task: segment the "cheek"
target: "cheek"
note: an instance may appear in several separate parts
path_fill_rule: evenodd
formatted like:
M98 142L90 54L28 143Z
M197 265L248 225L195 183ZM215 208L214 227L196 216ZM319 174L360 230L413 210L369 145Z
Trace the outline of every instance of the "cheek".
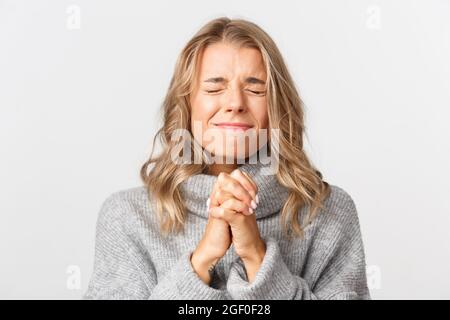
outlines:
M212 125L209 123L217 111L218 103L213 99L199 95L197 95L190 100L191 106L191 132L195 140L199 143L205 148L205 133Z
M215 100L205 96L197 95L191 101L192 112L191 115L191 121L200 121L203 125L207 125L209 120L211 119L216 111L218 103Z
M257 123L258 123L259 129L267 129L269 120L268 119L268 111L267 104L264 100L253 105L252 110L253 115Z

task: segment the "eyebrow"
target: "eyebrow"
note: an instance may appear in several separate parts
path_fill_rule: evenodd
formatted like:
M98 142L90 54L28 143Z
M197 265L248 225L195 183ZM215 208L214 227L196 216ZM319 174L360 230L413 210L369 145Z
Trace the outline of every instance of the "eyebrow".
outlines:
M265 81L255 77L247 77L245 80L246 83L253 84L265 84ZM214 77L204 80L204 82L221 83L226 82L226 79L222 77Z

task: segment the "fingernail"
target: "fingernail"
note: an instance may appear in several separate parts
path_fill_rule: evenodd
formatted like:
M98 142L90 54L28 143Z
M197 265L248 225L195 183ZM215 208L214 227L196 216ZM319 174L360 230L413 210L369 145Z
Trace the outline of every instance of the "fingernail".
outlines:
M259 200L258 193L255 198L256 199L256 203L259 204Z
M251 207L254 209L256 209L257 205L253 199L251 202Z

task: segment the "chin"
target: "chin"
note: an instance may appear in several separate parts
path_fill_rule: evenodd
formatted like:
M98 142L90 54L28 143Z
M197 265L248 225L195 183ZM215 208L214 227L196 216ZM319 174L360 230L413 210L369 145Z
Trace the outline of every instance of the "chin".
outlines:
M237 150L229 150L228 152L224 152L224 150L220 150L210 153L216 158L224 158L224 162L228 160L226 159L233 159L235 160L240 159L244 159L248 158L248 150L247 150L244 152L241 151L239 154Z

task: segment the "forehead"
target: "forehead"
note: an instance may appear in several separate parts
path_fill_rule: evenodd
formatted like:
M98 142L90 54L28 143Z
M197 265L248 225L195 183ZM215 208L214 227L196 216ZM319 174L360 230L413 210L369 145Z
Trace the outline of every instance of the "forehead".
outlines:
M265 68L261 53L258 49L244 47L240 48L235 45L227 43L217 43L206 46L200 56L199 59L199 69L198 71L200 79L221 76L229 79L242 76L253 76L263 78L267 77L266 76Z

